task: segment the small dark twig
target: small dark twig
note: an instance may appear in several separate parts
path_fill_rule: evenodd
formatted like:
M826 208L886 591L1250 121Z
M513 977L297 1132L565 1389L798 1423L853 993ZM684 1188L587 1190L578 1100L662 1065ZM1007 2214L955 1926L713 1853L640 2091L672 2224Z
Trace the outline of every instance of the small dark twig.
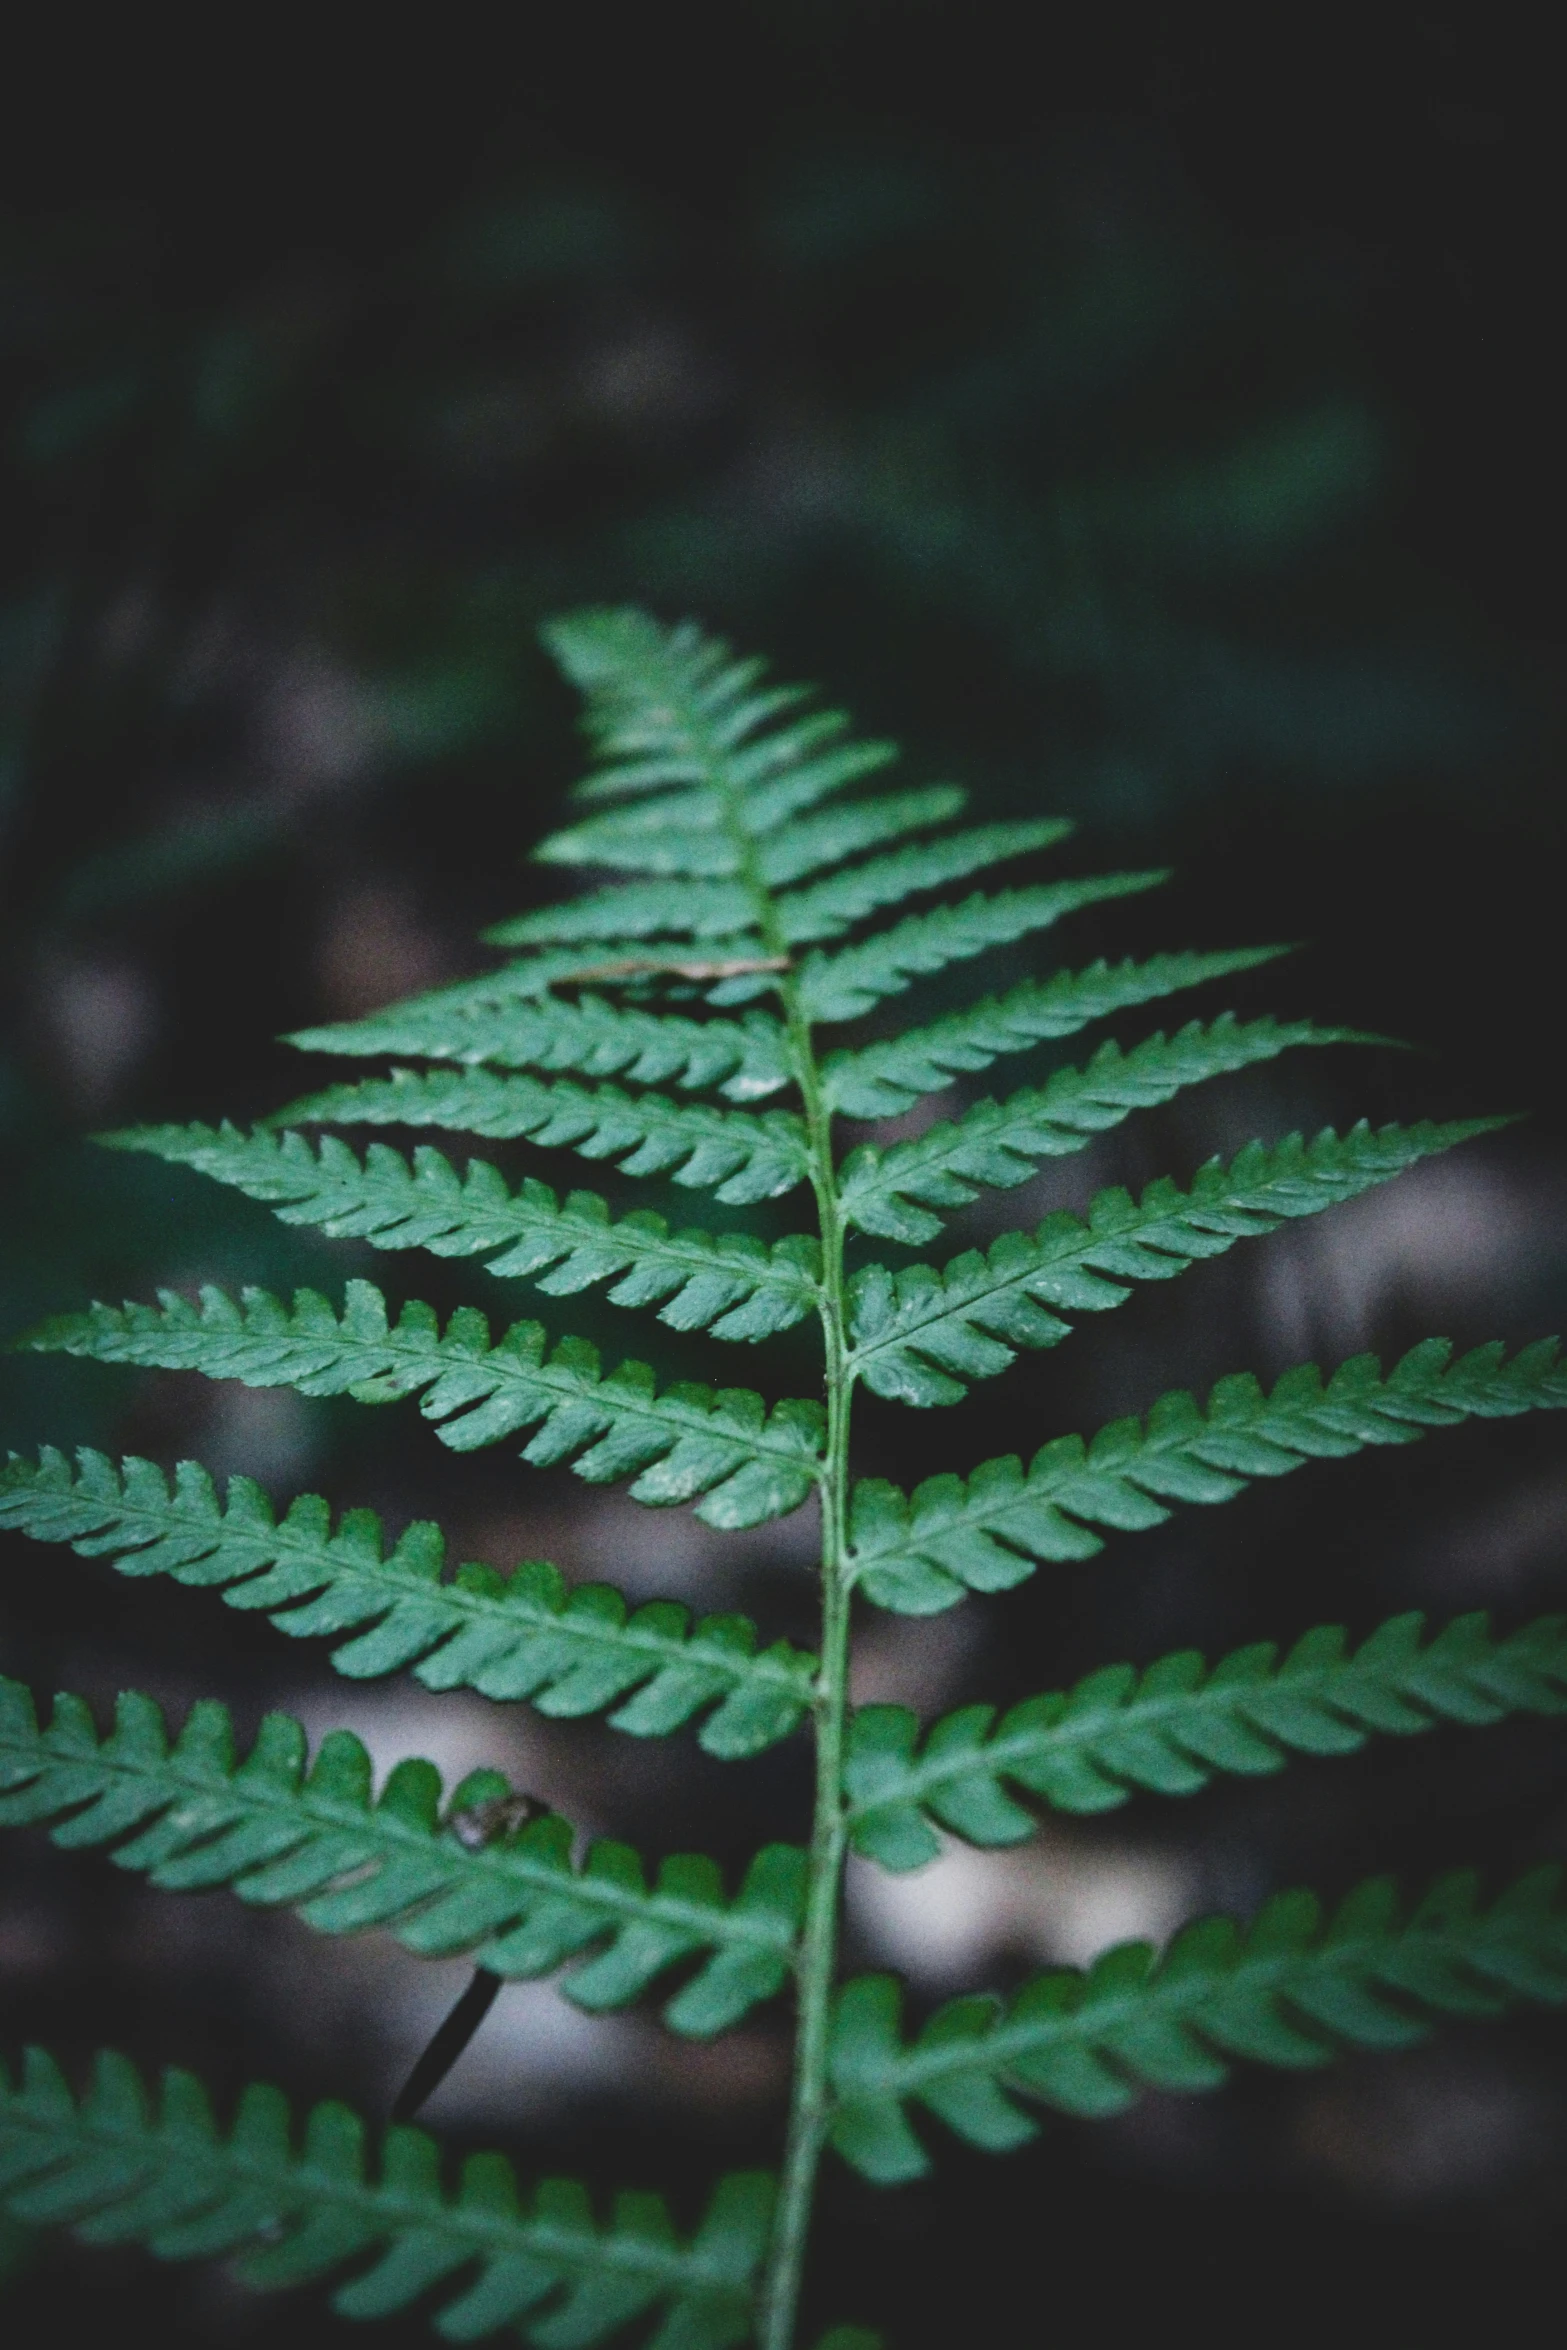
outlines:
M393 2123L409 2122L448 2073L478 2030L504 1980L485 1967L478 1967L471 1980L418 2059L390 2110Z
M410 2121L459 2059L484 2020L504 1979L481 1965L416 2062L390 2110L393 2124ZM518 1832L547 1808L534 1797L517 1791L491 1797L452 1813L444 1824L465 1850L476 1850Z

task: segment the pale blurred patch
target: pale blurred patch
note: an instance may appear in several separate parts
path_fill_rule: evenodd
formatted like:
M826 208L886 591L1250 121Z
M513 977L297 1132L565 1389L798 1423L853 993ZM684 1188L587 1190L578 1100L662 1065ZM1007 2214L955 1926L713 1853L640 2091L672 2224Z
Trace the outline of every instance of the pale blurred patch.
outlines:
M288 798L309 797L326 788L353 781L370 769L387 748L385 727L375 698L360 678L316 648L299 647L279 661L259 714L261 764L272 774L281 793Z
M436 985L450 975L444 940L421 916L412 891L400 884L368 879L345 889L328 904L315 950L315 970L323 1018L355 1019L398 999Z
M787 2048L773 2035L743 2028L710 2042L683 2041L664 2031L651 2012L595 2016L573 2006L554 1981L507 1983L476 2036L419 2117L433 2127L513 2127L591 2093L610 2093L722 2114L769 2103L785 2092L788 2074ZM470 1969L463 1962L427 1966L406 1981L397 2017L398 2040L406 2039L409 2066L464 1989Z
M307 1401L286 1388L251 1388L227 1379L198 1390L194 1431L187 1440L194 1455L219 1482L237 1473L247 1474L276 1493L284 1493L315 1473L322 1455L322 1424Z
M590 1488L557 1501L449 1521L452 1557L474 1557L508 1570L526 1558L544 1558L554 1562L570 1582L610 1582L636 1602L662 1597L678 1599L701 1611L748 1605L745 1586L758 1567L815 1569L820 1552L820 1511L815 1497L789 1517L741 1533L718 1532L703 1525L688 1508L651 1509L630 1500L624 1491Z
M1303 2103L1296 2129L1296 2146L1308 2167L1357 2195L1377 2202L1410 2205L1442 2202L1503 2192L1551 2160L1559 2148L1559 2119L1552 2095L1500 2050L1439 2044L1431 2048L1359 2063L1321 2083Z
M1115 1944L1141 1938L1163 1943L1190 1912L1197 1888L1190 1870L1178 1856L1151 1849L1060 1840L1046 1834L1020 1850L983 1851L953 1842L927 1867L902 1876L857 1859L850 1864L847 1898L852 1921L871 1958L902 1970L919 1986L938 1991L971 1983L986 1963L1008 1952L1039 1963L1082 1966Z
M1489 1299L1500 1302L1541 1263L1546 1233L1561 1229L1562 1199L1541 1197L1537 1188L1476 1154L1474 1145L1422 1166L1323 1217L1286 1228L1268 1240L1259 1255L1257 1277L1261 1324L1283 1356L1334 1359L1374 1344L1377 1333L1396 1313L1439 1333L1449 1318L1467 1324Z
M302 1721L313 1748L331 1729L350 1729L362 1740L371 1757L378 1787L395 1765L409 1755L425 1757L439 1768L448 1793L467 1773L480 1768L500 1769L515 1788L533 1795L582 1827L593 1825L583 1817L580 1773L568 1773L567 1758L552 1749L548 1724L524 1707L492 1702L471 1691L427 1692L409 1684L365 1684L336 1679L324 1686L313 1685L282 1700L283 1708Z
M131 961L45 956L39 974L39 1020L49 1072L73 1114L88 1122L103 1117L125 1091L157 1035L162 1020L156 989L147 971Z
M953 1700L966 1668L984 1643L984 1631L976 1610L959 1608L934 1617L903 1617L867 1608L855 1631L851 1660L851 1702L855 1707L876 1703L902 1703L928 1719Z

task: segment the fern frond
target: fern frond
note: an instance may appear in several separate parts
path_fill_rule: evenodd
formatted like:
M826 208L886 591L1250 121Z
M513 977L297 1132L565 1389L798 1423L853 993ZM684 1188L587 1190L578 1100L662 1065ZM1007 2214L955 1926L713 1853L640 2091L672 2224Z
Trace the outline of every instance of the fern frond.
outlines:
M358 1280L348 1282L341 1317L318 1292L297 1290L291 1309L263 1290L246 1288L238 1302L209 1285L196 1306L174 1292L161 1292L158 1307L134 1304L53 1318L17 1343L32 1350L230 1378L255 1386L289 1386L309 1396L343 1395L378 1404L417 1393L442 1442L461 1452L537 1427L522 1456L539 1466L567 1463L591 1483L634 1476L631 1497L657 1506L701 1498L696 1514L714 1526L732 1530L786 1514L806 1500L818 1478L825 1415L815 1401L783 1401L770 1408L752 1391L676 1383L659 1392L651 1369L631 1360L605 1375L596 1349L582 1339L564 1339L550 1352L539 1324L516 1323L492 1346L487 1318L472 1308L457 1309L443 1332L430 1306L410 1301L391 1325L382 1292Z
M590 1160L617 1160L623 1175L665 1177L683 1188L712 1189L724 1204L746 1204L783 1195L806 1179L808 1155L803 1122L795 1113L724 1110L710 1104L672 1102L654 1093L631 1095L613 1085L587 1090L567 1080L552 1081L475 1069L417 1072L399 1068L385 1078L337 1085L303 1097L264 1122L271 1129L300 1124L364 1124L447 1129L498 1139L527 1137L542 1147L568 1147Z
M754 896L743 883L726 880L659 882L615 886L535 910L491 927L482 934L485 943L501 947L630 941L654 937L722 938L744 932L755 920Z
M839 2100L832 2141L855 2169L884 2184L920 2176L929 2164L904 2108L921 2105L974 2146L1002 2152L1035 2136L1036 2125L1013 2100L1018 2091L1069 2113L1098 2118L1125 2109L1143 2086L1185 2092L1220 2085L1235 2057L1295 2069L1325 2064L1342 2046L1391 2051L1423 2040L1433 2018L1492 2016L1520 1998L1557 2006L1567 1999L1567 1909L1559 1899L1560 1871L1554 1864L1528 1874L1484 1908L1471 1871L1440 1878L1406 1918L1391 1880L1374 1879L1353 1890L1325 1924L1317 1897L1301 1890L1275 1896L1244 1932L1226 1918L1208 1918L1184 1928L1161 1956L1143 1942L1109 1949L1085 1972L1057 1969L1025 1984L1009 2003L980 1995L940 2007L911 2044L901 2038L899 1985L890 1975L859 1978L839 1995L832 2075Z
M1132 1532L1166 1522L1169 1502L1217 1505L1241 1494L1250 1478L1283 1476L1314 1459L1341 1459L1367 1447L1411 1443L1431 1429L1567 1406L1567 1372L1555 1340L1538 1341L1507 1358L1501 1342L1486 1343L1454 1359L1450 1341L1433 1337L1414 1346L1385 1377L1374 1354L1346 1360L1326 1382L1316 1365L1300 1365L1283 1374L1267 1394L1252 1374L1231 1375L1216 1384L1204 1408L1185 1390L1160 1397L1146 1416L1109 1423L1088 1442L1071 1435L1043 1445L1025 1472L1015 1455L990 1460L966 1479L949 1475L926 1479L908 1498L884 1481L862 1481L853 1496L852 1533L858 1583L870 1599L897 1612L933 1613L953 1604L964 1591L1008 1589L1033 1574L1034 1562L1084 1559L1103 1548L1093 1526Z
M777 1092L793 1080L783 1028L770 1014L753 1010L741 1019L696 1019L623 1007L587 995L578 1000L515 1000L495 981L471 982L463 1002L438 994L414 998L356 1021L296 1031L285 1040L302 1049L362 1057L396 1054L482 1065L626 1078L645 1085L674 1083L691 1092L716 1087L733 1101L749 1101Z
M249 1756L238 1763L229 1711L214 1700L195 1704L171 1748L159 1706L135 1692L118 1698L113 1729L100 1743L89 1707L77 1696L58 1696L50 1728L40 1729L24 1685L0 1679L0 1826L53 1823L53 1841L72 1850L113 1843L115 1863L170 1891L226 1887L248 1904L292 1907L314 1928L333 1935L381 1926L422 1957L468 1952L501 1977L540 1977L587 1950L596 1953L561 1986L577 2004L596 2010L626 2004L676 1960L703 1953L707 1962L664 2011L673 2029L700 2036L722 2029L784 1983L804 1898L805 1855L792 1846L766 1846L752 1862L738 1896L727 1899L716 1862L690 1853L665 1859L652 1888L631 1848L599 1840L574 1868L570 1825L551 1813L494 1842L465 1843L452 1823L457 1814L512 1792L497 1772L470 1773L441 1813L442 1778L433 1764L414 1757L398 1764L373 1803L369 1755L351 1731L331 1732L308 1767L304 1729L286 1714L266 1715Z
M323 1137L315 1151L301 1135L257 1130L248 1136L227 1124L136 1128L101 1138L113 1148L140 1151L192 1168L272 1206L284 1223L317 1225L334 1237L360 1237L384 1251L420 1247L439 1257L491 1254L485 1270L504 1278L529 1278L547 1295L571 1295L608 1280L610 1302L631 1308L660 1304L659 1318L673 1328L754 1342L791 1326L813 1311L818 1301L819 1241L790 1235L769 1245L747 1234L716 1236L700 1231L672 1232L663 1217L644 1209L613 1221L607 1203L594 1192L574 1191L562 1202L550 1186L528 1177L515 1194L489 1162L473 1160L462 1177L444 1156L430 1147L417 1148L411 1164L389 1146L372 1143L364 1161L336 1137Z
M471 1687L496 1700L526 1699L546 1715L575 1718L616 1706L610 1725L638 1736L667 1735L705 1712L699 1743L726 1760L754 1754L791 1733L811 1703L816 1659L781 1640L758 1653L755 1626L743 1615L711 1615L692 1625L687 1608L653 1600L632 1611L620 1593L604 1583L568 1587L557 1568L545 1561L525 1561L510 1576L471 1561L443 1580L445 1547L438 1527L416 1521L386 1550L379 1518L367 1509L345 1512L334 1530L329 1506L317 1495L298 1496L279 1522L263 1489L247 1476L230 1478L225 1505L200 1464L181 1462L172 1485L151 1462L82 1450L75 1473L63 1453L45 1447L36 1463L13 1455L0 1474L0 1527L108 1560L127 1577L168 1574L186 1586L220 1589L230 1606L266 1613L276 1629L293 1637L354 1635L330 1659L345 1676L366 1678L408 1668L429 1688Z
M784 936L794 945L838 937L874 911L1004 861L1053 845L1072 829L1065 820L1036 820L978 827L840 870L807 888L784 894L776 909Z
M336 2101L313 2107L299 2145L283 2093L263 2084L245 2089L229 2130L219 2129L203 2086L186 2071L165 2072L155 2108L133 2063L115 2052L101 2052L79 2101L51 2056L31 2048L15 2080L0 2066L0 2195L10 2212L41 2224L67 2224L87 2244L141 2243L163 2260L239 2255L242 2281L263 2289L323 2280L355 2261L359 2272L333 2296L336 2311L353 2319L393 2315L439 2287L438 2332L449 2341L472 2341L516 2320L539 2350L588 2350L639 2316L665 2315L647 2350L727 2350L750 2334L753 2291L770 2221L774 2182L764 2173L734 2173L720 2180L696 2235L683 2244L659 2195L620 2194L607 2223L597 2220L586 2189L572 2180L546 2180L523 2203L510 2162L496 2153L467 2156L455 2193L443 2185L439 2147L418 2129L387 2130L371 2166L364 2122Z
M640 938L657 935L715 937L741 933L756 917L752 888L737 881L697 880L621 885L532 911L484 932L485 942L503 947ZM948 785L846 803L760 838L754 850L755 868L764 887L779 888L894 838L941 824L961 811L967 794Z
M1228 1012L1208 1025L1193 1021L1171 1038L1156 1034L1125 1053L1113 1040L1103 1045L1086 1067L1058 1069L1042 1088L1024 1088L1001 1102L983 1100L958 1118L883 1150L866 1144L851 1154L841 1170L840 1195L848 1221L868 1233L916 1245L938 1235L943 1219L929 1209L967 1206L984 1187L1011 1188L1032 1178L1041 1159L1073 1153L1138 1110L1165 1103L1188 1086L1269 1061L1291 1047L1365 1041L1358 1032L1262 1019L1242 1025Z
M1035 1832L1035 1817L1006 1792L1007 1782L1066 1812L1095 1813L1119 1806L1137 1789L1175 1797L1198 1791L1218 1772L1260 1775L1281 1769L1291 1752L1333 1756L1359 1750L1373 1733L1415 1734L1445 1723L1486 1726L1514 1713L1567 1713L1567 1617L1544 1617L1507 1636L1494 1636L1484 1612L1455 1619L1423 1645L1424 1615L1413 1611L1385 1622L1351 1654L1342 1626L1321 1626L1303 1636L1281 1661L1276 1643L1252 1643L1207 1669L1195 1650L1166 1655L1140 1674L1128 1664L1101 1668L1072 1688L1024 1700L997 1722L994 1706L969 1706L936 1722L919 1748L917 1718L900 1705L864 1707L854 1718L844 1779L855 1849L892 1870L917 1869L941 1849L933 1820L977 1845L1013 1845Z
M1065 1210L1047 1217L1033 1234L1006 1234L985 1253L967 1251L940 1269L921 1265L895 1273L882 1266L865 1267L850 1284L852 1368L875 1393L920 1407L961 1401L968 1380L994 1376L1011 1366L1018 1349L1052 1347L1070 1333L1056 1308L1081 1312L1117 1307L1131 1297L1130 1281L1173 1278L1195 1262L1224 1253L1240 1239L1269 1233L1285 1221L1320 1212L1395 1176L1421 1159L1508 1122L1495 1118L1379 1129L1362 1122L1342 1138L1326 1128L1308 1144L1295 1134L1276 1145L1247 1144L1227 1169L1216 1158L1200 1169L1187 1192L1165 1177L1149 1185L1138 1202L1119 1187L1098 1194L1085 1221Z
M968 795L956 786L935 786L836 803L813 815L801 817L758 840L754 853L758 876L769 889L779 889L817 873L834 870L871 848L947 822L962 811Z
M1227 952L1163 954L1140 963L1128 960L1112 967L1101 961L1080 973L1059 972L1047 980L1026 980L1001 997L989 997L926 1025L860 1048L828 1054L823 1066L823 1089L831 1108L852 1118L877 1119L901 1115L925 1094L944 1089L955 1076L984 1069L1003 1054L1027 1051L1042 1041L1062 1039L1107 1016L1261 964L1290 950L1272 946Z
M1164 872L1114 874L1044 885L987 896L978 892L960 903L909 917L871 938L828 955L818 950L800 965L798 991L803 1012L813 1022L831 1023L855 1020L885 998L905 991L912 980L1035 933L1092 904L1156 887L1168 877Z

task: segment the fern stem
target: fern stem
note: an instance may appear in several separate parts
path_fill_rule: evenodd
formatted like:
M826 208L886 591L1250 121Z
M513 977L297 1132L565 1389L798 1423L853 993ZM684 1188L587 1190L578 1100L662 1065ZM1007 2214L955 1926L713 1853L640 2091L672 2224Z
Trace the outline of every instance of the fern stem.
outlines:
M832 1145L832 1117L798 980L791 974L781 985L788 1051L805 1118L809 1175L818 1211L822 1266L820 1298L828 1427L821 1495L821 1645L812 1709L815 1785L805 1918L797 1956L796 2029L789 2118L782 2173L759 2301L756 2335L760 2350L792 2350L818 2171L831 2117L829 2074L832 2004L848 1826L844 1779L852 1577L848 1541L849 1431L852 1388L844 1263L846 1221L838 1192ZM789 963L789 943L745 826L735 821L733 835L767 949Z
M782 2177L761 2296L757 2338L762 2350L791 2350L818 2170L830 2120L829 2077L831 2007L848 1828L844 1783L851 1587L848 1535L850 1376L844 1276L844 1218L837 1190L831 1144L831 1119L805 1016L790 983L784 990L791 1045L805 1113L822 1244L824 1364L828 1425L822 1494L820 1666L814 1696L815 1791L806 1912L797 1965L797 2017L790 2113Z

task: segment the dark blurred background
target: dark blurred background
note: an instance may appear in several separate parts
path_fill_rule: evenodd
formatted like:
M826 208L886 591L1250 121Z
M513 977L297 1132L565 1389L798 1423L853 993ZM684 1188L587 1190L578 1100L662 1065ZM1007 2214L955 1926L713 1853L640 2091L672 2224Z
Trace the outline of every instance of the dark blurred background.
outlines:
M1423 1051L1338 1053L1211 1088L959 1220L952 1245L1299 1123L1525 1108L1527 1124L1135 1304L939 1421L867 1409L864 1464L905 1480L1104 1419L1235 1368L1551 1330L1567 1308L1567 1105L1558 1039L1563 822L1557 79L1545 27L1512 10L1094 12L1074 25L977 0L729 5L350 24L229 17L207 36L63 10L16 39L3 107L0 332L4 376L0 1336L52 1309L196 1279L341 1282L531 1313L527 1289L315 1242L224 1193L85 1141L105 1123L269 1109L315 1076L276 1036L482 967L473 932L542 892L521 857L574 773L573 709L533 643L540 617L577 601L628 598L714 624L903 739L910 781L958 778L984 813L1066 810L1080 821L1067 866L1175 862L1171 892L1075 925L1065 957L1276 938L1306 942L1235 1000L1392 1031ZM1109 2128L1056 2123L1006 2164L942 2147L937 2181L883 2197L828 2174L814 2307L884 2321L898 2350L1085 2324L1112 2344L1185 2320L1239 2343L1267 2311L1359 2338L1444 2338L1543 2293L1567 2194L1567 2035L1541 2016L1301 2081L1245 2077L1220 2100L1152 2099ZM1484 1606L1512 1625L1562 1599L1567 1508L1560 1430L1544 1419L1315 1470L933 1623L866 1619L858 1694L936 1708L1052 1686L1108 1659ZM1501 1874L1567 1844L1560 1732L1531 1722L1434 1736L1049 1831L1016 1855L951 1854L917 1879L855 1878L851 1955L907 1971L918 2003L1307 1882L1470 1861ZM160 1896L28 1833L7 1840L0 1934L3 2037L193 2064L225 2095L254 2074L379 2111L466 1974L206 1898ZM804 1820L799 1751L740 1767L394 1683L356 1688L243 1614L10 1539L0 1580L0 1662L41 1688L229 1696L246 1731L275 1703L455 1770L495 1761L589 1827L734 1858ZM494 1453L458 1466L413 1416L16 1356L0 1359L4 1441L103 1444L446 1523L456 1555L560 1564L810 1636L809 1531L791 1522L733 1543ZM785 2083L782 2026L765 2016L706 2051L669 2042L648 2012L590 2023L547 1986L512 1988L429 2112L446 2135L609 2184L668 2182L685 2217L721 2163L771 2158ZM9 2239L18 2338L92 2336L132 2315L190 2345L333 2338L319 2298L247 2299L216 2275ZM684 1371L701 1359L593 1301L547 1319ZM778 1393L811 1375L786 1340L753 1368ZM1028 967L997 956L948 1001Z

